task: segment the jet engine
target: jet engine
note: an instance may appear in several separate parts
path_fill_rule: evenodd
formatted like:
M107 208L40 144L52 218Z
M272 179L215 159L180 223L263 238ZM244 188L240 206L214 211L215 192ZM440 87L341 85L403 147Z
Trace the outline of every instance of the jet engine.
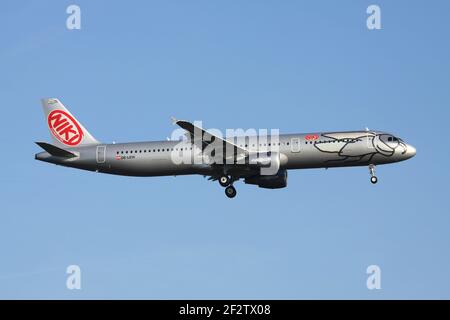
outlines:
M244 183L249 184L257 185L261 188L275 189L279 188L283 188L287 186L287 170L279 170L277 174L275 175L261 175L253 176L245 178Z

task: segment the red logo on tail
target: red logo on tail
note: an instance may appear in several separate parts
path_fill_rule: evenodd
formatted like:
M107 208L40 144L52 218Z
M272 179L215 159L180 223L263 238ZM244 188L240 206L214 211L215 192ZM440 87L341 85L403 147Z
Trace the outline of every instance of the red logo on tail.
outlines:
M48 125L53 135L60 141L64 144L70 146L75 146L79 144L82 140L83 136L83 132L80 125L78 123L73 117L66 112L62 110L53 110L48 116Z

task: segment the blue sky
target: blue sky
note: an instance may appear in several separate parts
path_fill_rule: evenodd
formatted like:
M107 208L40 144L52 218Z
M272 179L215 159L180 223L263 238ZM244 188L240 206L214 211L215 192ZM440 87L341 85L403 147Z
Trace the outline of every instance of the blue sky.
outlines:
M4 147L1 160L0 298L138 298L167 299L228 298L281 299L336 298L388 299L395 298L450 298L450 216L448 190L450 76L449 1L202 1L11 1L0 4L0 88L2 108L0 144ZM50 141L40 105L40 97L59 97L96 138L104 142L165 139L174 130L169 117L203 121L205 128L279 128L282 133L360 129L366 127L392 132L418 148L416 157L406 162L376 168L380 183L371 186L367 168L290 171L287 189L267 190L237 183L238 198L227 200L220 186L199 176L148 178L133 178L103 175L58 167L35 161L33 154L40 151L33 141ZM374 2L382 8L382 30L370 31L366 28L366 8ZM82 8L82 30L66 30L67 6L74 3ZM366 268L374 263L382 269L381 291L366 289ZM66 289L67 265L78 264L82 271L82 290Z

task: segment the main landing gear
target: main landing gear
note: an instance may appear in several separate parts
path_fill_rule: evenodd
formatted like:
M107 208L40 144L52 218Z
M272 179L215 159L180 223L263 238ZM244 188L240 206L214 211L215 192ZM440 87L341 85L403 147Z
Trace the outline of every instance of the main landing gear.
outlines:
M225 193L228 198L234 198L236 196L237 192L234 186L231 185L225 188Z
M230 185L231 181L231 180L230 176L224 175L219 178L219 182L222 187L226 187Z
M227 175L223 175L217 180L219 180L219 184L223 187L225 187L225 193L228 198L233 198L236 196L237 192L234 186L232 185L234 181L232 177Z
M369 171L371 176L370 180L372 184L376 184L378 180L376 176L375 175L375 165L371 165L373 164L369 165Z

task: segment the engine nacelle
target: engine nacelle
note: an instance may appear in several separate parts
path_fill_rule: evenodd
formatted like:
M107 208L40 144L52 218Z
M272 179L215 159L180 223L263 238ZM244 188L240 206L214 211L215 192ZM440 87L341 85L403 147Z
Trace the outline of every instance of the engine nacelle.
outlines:
M263 153L255 153L250 155L248 159L248 164L250 165L259 167L261 176L271 176L276 175L279 171L281 166L286 165L287 161L287 157L285 155L278 152L265 152Z
M287 186L287 170L281 170L275 175L259 175L246 178L245 177L244 183L249 184L257 185L262 188L275 189L279 188L283 188Z

